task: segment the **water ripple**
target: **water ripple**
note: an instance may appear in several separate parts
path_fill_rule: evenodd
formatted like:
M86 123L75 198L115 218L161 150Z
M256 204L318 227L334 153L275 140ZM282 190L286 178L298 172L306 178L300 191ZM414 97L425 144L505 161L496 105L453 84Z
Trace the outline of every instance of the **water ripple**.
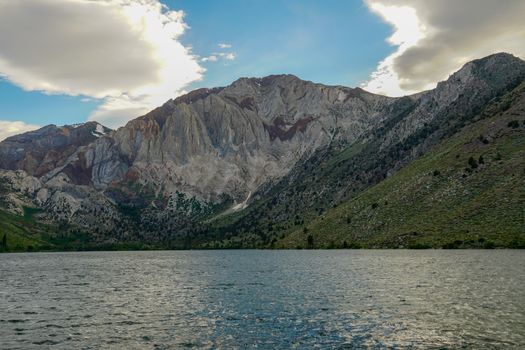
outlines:
M121 252L0 254L0 349L19 349L49 347L60 349L82 348L99 349L113 348L140 349L216 348L233 349L259 348L263 349L306 348L348 349L493 348L525 348L525 251L202 251L180 252Z

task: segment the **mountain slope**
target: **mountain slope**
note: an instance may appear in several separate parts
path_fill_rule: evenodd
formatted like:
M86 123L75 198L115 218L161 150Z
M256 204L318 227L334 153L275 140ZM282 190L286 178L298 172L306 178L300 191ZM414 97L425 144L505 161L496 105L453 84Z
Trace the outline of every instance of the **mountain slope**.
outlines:
M495 85L491 81L492 75L486 73L487 69L502 58L507 60L507 56L496 55L467 64L463 69L453 75L434 90L421 94L414 104L408 97L398 101L413 106L397 118L388 119L384 123L349 146L336 143L327 148L322 149L296 167L278 183L270 187L267 191L256 194L257 200L243 212L218 219L210 224L217 237L226 236L226 245L241 246L270 246L289 234L297 226L303 226L331 208L358 195L365 189L378 183L391 176L408 163L427 152L430 148L448 138L466 125L495 114L494 109L498 110L508 108L516 102L515 93L510 93L503 102L499 101L501 94L515 87L516 83L524 80L522 67L515 78L512 73L507 75L506 89L495 91L486 88ZM416 123L417 117L428 118L429 114L421 110L432 110L433 119L426 119L426 122ZM458 90L459 75L466 83ZM475 71L481 72L481 76L469 77ZM509 63L503 69L513 67ZM438 104L438 100L449 101Z
M525 247L525 83L514 92L516 101L503 100L500 105L504 108L510 102L510 108L489 118L475 122L433 148L423 156L402 169L398 173L321 215L306 226L299 228L275 245L279 247L329 247L333 246L396 247Z
M22 134L10 137L0 142L0 169L19 170L23 170L32 175L40 176L56 168L61 165L66 161L67 157L74 153L79 147L87 145L103 135L110 132L111 130L95 122L88 122L88 123L71 126L66 126L58 127L54 125L49 125L40 129Z
M448 244L443 241L437 243L372 239L378 227L366 231L356 220L356 229L362 230L370 240L351 238L341 240L343 233L326 234L318 221L344 204L355 201L376 186L392 181L416 160L470 127L500 113L521 113L521 84L525 78L525 62L509 54L497 54L469 63L433 90L400 98L390 98L340 86L327 86L304 81L288 74L263 78L241 78L226 88L200 89L171 101L115 131L97 133L85 138L80 134L68 139L77 130L101 129L96 125L43 129L0 142L0 181L5 189L0 197L3 209L21 217L26 207L39 209L36 220L89 239L94 244L146 243L152 247L178 248L185 247L277 247L304 246L304 227L311 235L310 246L339 245L343 242L373 246L396 246L410 244ZM406 226L398 225L394 237L412 231ZM23 143L31 144L34 151L23 151L15 157ZM491 181L506 172L484 172ZM502 238L497 244L511 245L511 240ZM502 130L502 143L511 138ZM488 192L493 183L485 179ZM373 209L382 210L378 203Z
M225 88L201 89L168 102L163 106L142 117L135 119L113 134L96 141L80 153L69 165L76 169L84 169L91 177L91 183L98 189L105 189L115 184L132 179L141 185L152 184L158 192L167 195L179 191L206 201L217 202L223 194L243 203L260 185L270 180L280 178L302 157L329 143L334 138L352 141L391 114L390 106L396 99L371 94L359 89L326 86L304 81L288 74L257 79L242 78Z

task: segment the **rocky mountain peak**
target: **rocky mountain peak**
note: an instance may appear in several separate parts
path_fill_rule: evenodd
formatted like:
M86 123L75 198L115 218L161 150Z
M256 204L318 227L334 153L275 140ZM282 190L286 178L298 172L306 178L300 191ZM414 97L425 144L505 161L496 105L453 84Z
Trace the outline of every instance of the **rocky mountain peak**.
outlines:
M510 83L516 83L521 80L525 72L525 62L519 58L509 53L496 53L486 57L474 60L467 63L460 69L454 73L445 81L437 85L452 84L466 84L478 82L482 82L488 85L492 88L498 89Z
M302 80L292 75L274 75L262 78L240 78L227 87L199 89L169 101L149 113L130 122L107 137L98 139L71 159L66 169L77 178L82 173L80 185L92 183L99 190L132 178L142 185L153 184L167 194L178 191L210 201L224 194L242 202L261 185L286 174L298 160L338 138L350 143L393 112L389 107L396 99L370 94L361 89L353 89L341 86L328 86Z
M94 121L79 124L59 126L53 125L48 125L36 130L13 136L6 139L0 143L0 168L4 169L19 170L23 170L32 175L39 176L51 170L66 160L68 156L75 152L79 147L88 145L100 137L111 132L112 130Z

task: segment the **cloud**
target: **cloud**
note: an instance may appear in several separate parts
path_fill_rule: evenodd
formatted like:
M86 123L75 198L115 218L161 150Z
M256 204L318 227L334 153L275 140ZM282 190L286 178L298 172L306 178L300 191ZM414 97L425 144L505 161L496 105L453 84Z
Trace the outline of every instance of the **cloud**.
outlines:
M228 49L232 47L232 45L231 44L223 43L219 43L218 46L219 48L224 49Z
M494 0L439 0L430 1L408 0L364 0L371 11L393 26L394 32L386 41L397 47L395 52L387 57L380 63L368 82L362 86L369 91L395 96L404 95L435 87L436 83L446 78L468 61L502 51L509 52L521 57L525 56L523 13L525 13L525 1L521 0L498 1Z
M218 61L218 57L215 55L210 55L210 56L202 58L201 61L205 62L210 61L210 62L214 62Z
M10 136L16 135L25 132L34 130L40 128L40 126L26 123L22 121L10 121L0 120L0 141L1 141Z
M227 54L223 56L226 60L235 60L236 58L236 57L235 53L227 53Z
M202 63L203 62L216 62L220 59L231 61L235 60L236 58L236 54L232 52L216 52L211 55L206 57L201 58Z
M0 0L0 75L26 90L36 90L52 94L80 95L90 98L102 99L103 104L89 119L104 118L99 121L113 127L119 126L125 121L144 113L178 94L190 83L201 79L204 71L191 51L178 40L187 28L182 11L171 11L157 0L29 0L22 1ZM135 113L124 117L122 113Z

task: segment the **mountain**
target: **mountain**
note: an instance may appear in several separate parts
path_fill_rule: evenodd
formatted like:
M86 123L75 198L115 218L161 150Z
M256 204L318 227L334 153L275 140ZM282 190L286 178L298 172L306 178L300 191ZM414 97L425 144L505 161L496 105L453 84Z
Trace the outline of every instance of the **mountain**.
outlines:
M393 98L372 94L360 89L325 85L304 81L290 75L278 75L261 78L241 78L228 87L198 90L169 101L162 106L114 131L89 123L75 127L49 127L10 138L0 143L1 205L13 215L23 215L27 208L37 208L38 213L29 216L71 236L96 243L138 242L165 247L280 247L340 245L344 242L369 246L394 246L419 243L371 239L380 229L369 230L362 224L351 227L370 239L357 240L343 225L329 234L322 234L325 222L335 223L337 208L348 206L379 186L386 186L437 149L475 125L475 130L488 120L509 122L517 120L518 126L511 134L502 123L501 138L509 142L522 128L521 90L525 74L525 62L509 54L496 54L469 63L432 90L406 97ZM394 230L393 236L405 234L410 225ZM431 235L439 235L437 228L447 231L447 225L437 227ZM508 245L511 240L501 240L498 245ZM314 240L304 244L304 235ZM399 192L401 188L393 187L388 191ZM443 191L453 185L445 183ZM515 166L524 167L517 159ZM504 186L499 191L511 190Z
M475 120L450 137L444 139L396 173L314 218L308 224L295 226L284 239L276 243L279 247L308 247L308 235L314 247L418 247L447 247L451 248L470 247L525 247L525 82L520 86L493 103Z
M523 70L507 62L501 65L509 57L505 55L494 55L468 64L435 89L419 95L410 112L397 119L390 119L350 146L334 144L330 147L320 150L306 161L295 168L277 184L273 186L248 208L239 214L217 219L212 223L218 240L211 245L245 247L250 246L307 247L306 238L311 235L314 240L319 226L334 228L322 219L334 208L357 198L374 185L386 183L401 170L471 124L480 125L481 121L490 118L506 120L520 126L513 132L520 132L524 115L521 105L523 82ZM362 224L353 228L366 237L354 240L350 237L322 235L315 246L330 246L331 242L340 248L345 241L369 247L394 247L419 243L411 241L407 243L392 241L393 238L411 231L389 233L392 227L385 224L382 233L386 234L385 241L371 241L379 229L371 230L364 216ZM525 228L519 199L524 195L513 195L517 210L505 212L496 210L500 220L514 222L514 229L507 233L514 238L499 242L501 246L509 246L511 241L525 242ZM495 61L511 73L503 80L502 73L486 74L496 69ZM499 76L499 81L508 81L507 87L500 90L491 90L495 85L493 76ZM484 234L499 232L492 225L476 227ZM407 202L404 212L397 212L396 220L403 213L413 213L409 206L422 204L415 202ZM518 169L525 166L524 158L517 157L514 164ZM344 225L338 228L350 236L352 227ZM417 212L415 220L421 220L430 212ZM497 200L488 196L483 204L488 205ZM504 197L512 189L503 187L500 191ZM316 220L323 220L311 229L309 224ZM392 191L413 191L406 188L392 188ZM429 243L425 241L425 245L439 246L439 241ZM503 139L507 141L510 136L501 130ZM457 171L463 172L465 164L460 163ZM522 142L516 147L523 153L524 146ZM443 204L452 211L451 201ZM438 227L429 227L437 236ZM451 227L443 228L442 234L448 233ZM479 213L478 219L485 217L486 213ZM513 79L513 72L519 73ZM383 223L390 218L384 217ZM426 170L431 173L436 169Z
M58 127L54 125L49 125L40 129L22 134L10 137L0 143L0 169L23 170L31 175L40 176L56 168L64 163L68 157L76 151L81 146L85 146L111 131L111 130L95 122L88 122L88 123L69 126Z
M303 81L291 75L282 75L256 79L241 78L226 88L197 90L167 103L148 114L132 121L112 134L98 140L79 153L77 158L67 165L90 172L89 184L98 189L104 189L131 179L142 186L152 185L158 193L169 195L175 191L180 191L204 201L216 201L226 194L238 203L245 202L262 184L285 175L299 160L336 139L352 142L383 120L397 113L395 99L374 95L361 90L342 87L330 87Z

